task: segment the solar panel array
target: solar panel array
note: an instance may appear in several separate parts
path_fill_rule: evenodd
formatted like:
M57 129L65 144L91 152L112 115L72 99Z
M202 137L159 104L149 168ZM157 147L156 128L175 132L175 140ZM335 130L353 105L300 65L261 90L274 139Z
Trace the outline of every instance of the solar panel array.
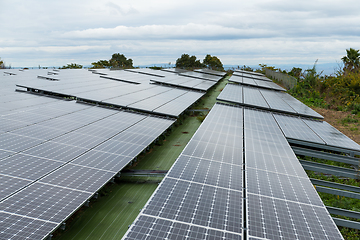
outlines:
M17 122L22 123L13 125L9 124L2 125L2 132L0 136L0 174L2 189L0 193L0 221L6 224L0 224L1 238L22 238L43 239L80 207L132 160L169 127L175 120L112 110L57 100L53 103L43 106L27 107L1 115L1 123ZM2 228L9 222L16 222L8 227Z
M99 104L104 104L121 108L128 108L158 114L167 115L173 117L177 117L196 101L203 96L203 92L185 90L172 88L150 84L150 79L163 79L165 78L147 74L142 74L132 71L116 71L104 70L88 71L80 69L81 70L60 70L56 76L60 81L48 81L38 78L29 78L27 74L23 77L16 76L17 82L17 86L22 89L31 89L37 91L75 98L81 101L86 101ZM193 89L199 89L206 90L213 85L198 82L211 82L207 81L195 80L199 86L198 88L194 87ZM195 79L187 77L185 77L189 82ZM191 84L188 88L192 88Z
M247 228L250 239L253 237L269 239L342 239L342 237L326 208L317 193L270 112L248 109L244 109L244 128L246 179L247 201Z
M19 80L30 83L35 82L49 86L56 81L50 81L44 78L36 78L40 75L46 76L49 72L42 70L23 72L11 70L11 74L1 75L2 88L0 90L0 230L0 239L44 239L57 228L100 189L115 176L139 154L143 151L176 121L175 120L150 115L104 108L19 92L14 91L15 85ZM92 83L85 91L102 85L98 84L99 75L91 74L84 74L84 71L61 71L63 74L59 81L75 79L72 85L75 93L88 81ZM193 99L180 99L181 104L191 105ZM71 90L68 82L59 88L66 92ZM56 71L53 71L50 75L62 75ZM111 82L108 86L120 82L105 80ZM90 76L94 81L90 80L83 75ZM124 86L130 83L119 83Z
M217 100L229 102L242 105L268 110L308 117L319 118L323 118L322 116L304 104L299 101L288 94L284 92L270 90L257 88L233 84L227 84L218 97Z
M283 88L271 81L267 81L255 79L247 77L242 77L234 75L233 75L229 78L229 82L240 83L240 84L252 86L262 88L276 90L282 91L286 91L287 90Z
M277 124L271 113L257 110L245 109L239 107L216 104L212 109L202 124L130 228L123 239L242 239L242 237L250 239L342 239L341 235Z

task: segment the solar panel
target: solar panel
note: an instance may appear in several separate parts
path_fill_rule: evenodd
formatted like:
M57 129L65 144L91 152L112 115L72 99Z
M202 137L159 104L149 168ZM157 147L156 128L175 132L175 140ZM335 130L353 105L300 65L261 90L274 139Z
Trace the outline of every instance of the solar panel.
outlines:
M179 75L184 76L186 76L194 78L203 79L205 80L218 82L222 77L221 76L211 75L199 72L189 71L188 72L180 73L179 74Z
M216 82L204 80L182 76L177 76L176 78L172 77L171 78L167 77L159 79L151 79L152 82L163 84L171 86L181 87L193 89L198 90L206 91L210 88L216 84Z
M36 180L40 178L59 167L64 163L61 162L27 155L21 154L16 154L2 160L0 164L1 165L0 174L5 174L9 176L25 179L32 180L32 181Z
M23 153L29 155L44 158L63 162L67 162L85 152L88 149L73 146L66 144L62 144L54 142L49 141L36 146L24 151Z
M238 85L232 84L227 84L226 86L217 97L218 100L222 100L235 103L239 103L242 104L243 102L243 96L242 87Z
M248 232L250 237L256 237L268 239L343 239L339 231L325 207L320 207L313 205L304 204L275 198L271 198L260 195L250 194L249 192L248 197Z
M275 91L265 90L260 90L261 93L266 100L266 101L271 109L273 109L277 110L281 112L296 114L298 113L286 102L277 96Z
M221 93L216 100L224 101L247 106L278 112L293 114L301 116L317 118L323 118L321 115L286 93L267 89L263 89L252 87L233 84L227 84Z
M243 100L244 98L243 104L249 106L255 106L260 108L264 108L268 109L269 107L269 106L266 101L263 97L261 93L257 88L247 87L243 87Z
M0 134L0 149L7 150L15 152L19 152L35 146L43 142L44 141L35 138L18 135L9 133L2 133L4 134Z
M325 141L327 145L340 147L346 149L351 149L356 151L360 151L360 145L358 144L342 133L328 123L324 121L319 121L306 119L302 119L312 130L313 131Z
M40 180L39 182L61 187L93 193L97 192L103 185L113 178L116 173L88 167L82 166L74 165L70 163L63 166L48 175Z
M313 142L321 144L325 144L325 142L312 130L300 119L302 118L287 115L275 114L273 114L273 115L280 127L284 134L286 138L302 140L303 141Z
M193 71L207 74L209 74L223 77L226 75L226 72L223 72L210 69L202 68L204 69L196 69Z
M322 119L323 117L318 113L307 106L298 100L286 93L281 92L277 92L278 96L280 97L291 106L294 110L298 112L298 114L304 116L317 118Z
M15 192L21 189L31 183L32 181L25 179L0 174L0 201L9 196Z
M114 172L118 172L126 166L133 158L132 156L130 157L99 151L94 150L90 150L77 158L71 162L72 164L94 168L102 170L105 170Z
M41 220L50 221L58 224L62 223L65 219L81 206L88 199L92 196L92 193L68 189L41 183L34 183L1 202L0 205L0 211Z

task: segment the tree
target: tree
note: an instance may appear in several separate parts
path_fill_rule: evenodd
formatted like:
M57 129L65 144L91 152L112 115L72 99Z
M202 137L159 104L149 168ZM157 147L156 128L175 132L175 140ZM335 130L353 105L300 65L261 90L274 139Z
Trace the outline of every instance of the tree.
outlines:
M62 69L79 69L83 68L83 66L79 64L73 63L69 64L67 64L67 65L60 68Z
M204 59L203 61L203 65L204 65L208 68L214 70L224 71L223 65L220 60L216 56L212 56L209 54L207 54Z
M114 53L116 54L113 54L111 59L109 61L111 67L114 68L133 68L133 60L131 59L127 59L124 55L119 53Z
M100 60L97 62L90 63L94 66L92 68L96 69L103 68L110 68L110 66L111 66L109 61L107 60Z
M203 67L203 64L200 62L201 61L196 59L196 56L191 56L188 54L182 54L181 57L176 60L176 68L183 68L188 69L199 68Z
M359 50L356 50L352 48L348 49L346 49L347 55L340 59L343 61L344 65L344 72L355 72L359 70L360 66L360 55Z
M0 57L0 69L4 69L5 68L5 64L4 63L1 59Z
M287 73L289 74L288 75L292 76L298 79L300 78L302 71L302 69L301 68L293 67L291 71Z

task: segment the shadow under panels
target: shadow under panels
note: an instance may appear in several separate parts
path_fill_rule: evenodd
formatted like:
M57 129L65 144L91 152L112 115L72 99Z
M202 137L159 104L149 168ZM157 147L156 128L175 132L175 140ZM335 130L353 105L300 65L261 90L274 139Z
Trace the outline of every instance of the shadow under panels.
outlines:
M233 103L245 106L253 107L266 110L290 114L307 117L322 119L323 117L315 111L308 107L304 104L288 94L283 92L258 88L232 84L227 84L223 90L217 98L217 100Z

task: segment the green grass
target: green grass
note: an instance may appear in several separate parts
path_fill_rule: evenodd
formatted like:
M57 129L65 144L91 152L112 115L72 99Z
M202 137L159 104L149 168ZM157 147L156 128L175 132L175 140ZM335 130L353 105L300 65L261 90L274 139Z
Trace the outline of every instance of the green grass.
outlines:
M132 223L153 193L161 180L161 178L135 177L121 177L117 183L105 186L102 192L106 192L106 195L101 197L91 203L89 208L84 207L68 221L65 231L59 230L54 234L54 239L59 240L66 240L85 239L89 240L96 239L121 239L126 232L128 227ZM198 118L199 114L190 115L187 112L181 121L181 124L177 124L164 140L160 146L154 144L150 151L139 156L138 161L128 168L134 169L165 170L170 169L173 164L185 147L188 142L201 124ZM211 109L216 102L216 98L227 83L227 80L222 80L203 97L192 109ZM201 112L200 115L206 113Z

